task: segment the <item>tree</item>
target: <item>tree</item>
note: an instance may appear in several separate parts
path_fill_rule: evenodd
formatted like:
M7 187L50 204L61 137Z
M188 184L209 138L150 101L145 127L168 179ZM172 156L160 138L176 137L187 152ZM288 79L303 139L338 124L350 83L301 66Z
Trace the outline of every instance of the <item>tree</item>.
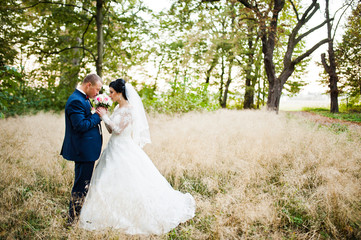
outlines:
M334 39L338 24L336 26L334 30L332 28L329 10L329 0L325 0L326 3L325 14L327 25L328 48L328 63L327 61L325 52L321 54L321 61L323 66L329 77L330 99L331 100L330 107L330 112L335 113L339 113L338 100L339 91L337 86L338 80L338 75L336 69L336 63L334 45ZM348 3L339 9L345 8L339 19L342 17L351 3Z
M150 13L149 9L145 8L140 0L124 1L110 0L82 1L78 0L70 1L51 0L47 1L27 0L4 0L0 7L0 77L0 111L8 115L22 113L27 109L63 109L67 98L86 74L95 70L101 76L105 73L107 77L128 77L134 67L143 64L149 55L149 36L148 23L143 19L144 15ZM25 63L31 59L31 67L24 68ZM18 106L23 106L22 110Z
M119 69L123 68L128 69L144 60L147 53L143 40L147 25L143 19L136 14L148 12L148 9L144 7L140 1L111 1L97 0L96 3L79 1L74 1L70 4L56 1L32 2L30 1L21 7L35 14L34 20L32 26L37 34L32 40L34 43L32 47L32 52L39 56L39 60L44 64L44 62L51 63L48 69L54 73L54 69L59 69L57 76L64 81L64 72L70 72L62 66L57 67L55 66L61 59L68 60L64 63L69 67L75 67L79 70L70 76L72 80L61 82L73 89L78 80L78 75L83 72L88 72L91 65L95 66L96 71L99 76L103 76L104 69L107 70L107 75L114 73L119 74Z
M2 2L0 6L0 63L0 67L4 67L6 65L10 65L14 64L17 55L19 51L17 50L16 46L25 45L27 41L27 37L30 33L30 31L22 29L20 26L25 21L25 17L22 10L12 11L12 2L7 0Z
M301 28L309 21L319 8L318 0L313 0L301 17L298 11L297 6L293 1L289 1L297 18L297 23L293 28L288 38L287 49L283 59L283 66L278 75L276 69L274 61L274 52L277 39L277 32L280 12L284 9L286 4L285 0L274 0L269 4L268 8L262 9L263 4L258 3L258 1L242 0L237 1L255 13L259 22L260 33L262 44L262 49L264 56L264 64L269 86L267 105L268 109L278 112L282 90L286 82L295 70L295 66L309 56L319 47L328 41L328 39L324 39L320 41L311 48L296 57L293 57L294 51L296 46L300 41L311 33L325 25L328 22L326 21L314 27L304 33L299 33ZM271 9L270 13L266 10ZM267 17L269 13L271 17Z
M104 42L103 23L103 0L97 0L96 3L96 13L97 39L97 49L96 68L97 73L101 78L103 74L103 62L104 46Z
M358 3L357 7L353 10L351 15L348 19L346 26L346 31L342 37L342 41L338 45L336 51L336 57L337 68L340 75L341 84L340 89L348 95L356 100L359 100L361 93L361 34L360 30L361 20L361 3Z
M234 44L237 35L236 16L234 8L234 3L230 2L230 3L227 2L226 6L222 7L215 7L218 12L216 15L215 19L212 19L213 25L214 25L213 29L217 29L213 33L216 37L213 42L218 50L218 54L215 55L220 57L221 67L219 87L219 103L222 108L226 108L229 90L230 85L232 81L232 73L233 65L235 57L235 51ZM215 24L216 21L220 25Z
M326 9L325 13L327 22L327 36L329 41L328 42L328 55L329 65L326 61L325 53L321 54L322 65L323 65L326 72L328 73L329 77L329 86L330 90L331 102L330 111L333 113L337 113L339 112L338 103L338 90L337 86L338 78L336 71L336 64L334 51L333 44L333 39L331 35L332 29L330 21L329 10L329 0L325 0L326 4Z
M260 66L257 65L255 59L256 58L255 54L257 51L257 47L259 39L259 36L255 29L256 28L255 23L254 21L247 21L247 33L248 45L248 49L246 53L247 58L246 62L247 62L245 71L246 73L246 77L244 103L244 107L245 109L249 109L254 108L254 97L255 87L257 80L257 73ZM253 66L255 66L254 72L253 70Z
M27 17L22 9L13 10L13 1L9 0L3 0L0 6L0 118L3 118L5 112L10 112L14 114L24 110L26 102L23 96L27 90L26 77L24 73L25 69L23 59L29 39L32 35L32 31L23 27L25 22L27 22ZM15 111L14 107L18 108Z
M195 81L200 78L199 74L205 77L205 83L218 87L218 99L220 106L226 107L229 90L229 87L232 81L232 71L234 56L234 38L236 27L236 20L229 18L230 12L235 11L231 4L212 4L208 5L187 0L189 1L176 1L166 15L162 19L162 30L167 32L166 44L162 44L158 51L162 55L166 55L166 58L161 57L159 61L163 64L163 71L173 75L174 81L180 76ZM212 76L216 76L215 81L210 81Z
M233 71L237 73L239 79L245 78L244 108L253 108L255 86L257 79L258 81L256 72L259 71L259 66L256 65L255 58L255 52L258 46L258 36L255 25L255 20L250 12L242 6L233 1L226 1L218 3L213 2L207 5L208 9L212 7L220 12L212 13L206 18L211 26L221 26L217 28L212 27L213 31L209 34L214 37L212 42L217 50L213 56L210 67L206 73L206 82L208 82L212 71L217 68L217 64L220 65L220 74L216 75L219 79L219 100L220 104L224 109L227 105L227 100L229 91L229 87L232 81L236 80L232 75ZM227 74L227 80L224 79ZM233 63L237 62L238 66Z

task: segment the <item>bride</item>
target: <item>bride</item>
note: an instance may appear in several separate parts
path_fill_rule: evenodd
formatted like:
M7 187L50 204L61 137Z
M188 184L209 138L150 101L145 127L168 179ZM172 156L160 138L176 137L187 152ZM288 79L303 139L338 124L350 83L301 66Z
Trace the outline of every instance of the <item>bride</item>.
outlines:
M195 213L195 199L188 193L184 194L173 189L164 177L159 172L142 148L146 143L150 143L149 129L142 102L139 96L133 87L122 79L117 79L109 84L110 98L118 103L112 115L108 117L106 109L98 108L97 112L101 117L108 130L112 134L107 146L100 158L93 175L86 198L79 217L79 227L91 230L98 230L106 228L120 229L128 234L163 234L174 228L179 224L193 218Z

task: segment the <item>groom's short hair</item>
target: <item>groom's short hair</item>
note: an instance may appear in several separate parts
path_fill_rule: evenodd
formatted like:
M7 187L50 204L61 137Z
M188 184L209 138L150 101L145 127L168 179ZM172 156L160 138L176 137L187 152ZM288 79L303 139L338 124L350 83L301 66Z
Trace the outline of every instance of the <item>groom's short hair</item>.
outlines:
M92 85L96 84L97 81L100 81L102 84L102 80L97 74L93 73L92 74L88 74L84 79L83 82L84 84L90 82Z

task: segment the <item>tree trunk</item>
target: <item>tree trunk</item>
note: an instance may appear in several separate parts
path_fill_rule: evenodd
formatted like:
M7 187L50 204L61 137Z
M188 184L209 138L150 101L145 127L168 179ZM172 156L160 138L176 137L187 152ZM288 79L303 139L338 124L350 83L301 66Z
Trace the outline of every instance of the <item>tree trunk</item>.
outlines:
M273 61L273 51L275 44L273 39L271 44L267 39L262 39L263 45L262 50L263 48L264 58L264 64L269 84L268 98L267 103L267 109L269 110L278 112L279 107L279 103L281 95L281 91L280 87L281 85L279 79L276 77L275 68Z
M255 87L254 89L255 84L256 72L252 77L252 66L254 66L255 65L254 58L255 49L257 44L258 38L256 40L254 45L253 41L253 37L254 33L253 29L254 29L250 22L249 24L248 22L248 51L247 56L248 54L246 73L246 84L245 88L244 105L244 109L250 109L254 107L254 95Z
M281 96L282 90L281 86L280 81L278 78L274 78L271 85L271 81L268 82L270 82L269 87L267 103L267 109L269 110L278 112L279 110L279 104ZM269 78L268 80L270 80Z
M209 84L211 73L216 65L217 65L218 61L218 56L214 56L214 57L211 64L210 68L207 70L206 75L206 83Z
M262 106L266 105L265 104L266 92L266 81L263 81L262 94Z
M331 27L329 13L329 0L326 0L326 13L327 27L328 41L329 39L328 46L329 66L326 61L326 57L324 53L321 56L322 63L325 69L329 76L329 83L331 103L330 104L330 112L334 113L338 113L339 112L338 101L338 86L337 88L338 77L336 72L336 68L335 55L333 45L333 39L331 35L332 28Z
M261 38L262 42L262 49L264 56L264 64L267 77L269 84L269 89L267 105L267 109L278 112L279 105L282 89L280 90L281 84L276 76L276 72L275 67L273 60L273 54L276 41L278 18L279 12L283 9L285 2L284 0L275 0L274 6L273 15L270 22L270 26L267 30L264 22L261 23L262 33L263 33Z
M226 108L227 104L228 92L229 86L232 80L232 76L231 75L232 73L233 59L232 57L229 62L228 74L228 78L226 83L225 86L223 97L223 99L221 105L222 108Z
M222 100L223 91L224 79L225 67L224 60L224 56L222 56L221 59L221 79L219 91L219 104L222 106L223 101Z
M244 104L243 108L245 109L249 109L253 108L254 96L254 87L251 86L251 79L247 78L246 79L246 86L244 100Z
M259 109L260 107L260 98L261 90L260 81L258 81L258 85L257 96L257 101L256 108Z
M262 53L262 49L258 54L257 52L257 57L255 63L255 83L254 85L255 87L257 83L257 98L256 109L258 109L260 108L261 96L261 92L262 94L262 105L264 105L264 96L265 82L264 80L261 88L261 81L260 77L261 73L261 69Z
M299 34L299 30L306 24L319 9L319 5L317 0L312 0L312 2L301 17L299 15L295 6L294 7L298 22L297 22L288 38L287 50L283 60L283 68L281 74L277 78L273 57L273 53L276 42L278 20L279 14L282 10L285 4L285 0L274 0L271 6L272 10L272 16L269 20L265 19L257 4L253 4L251 0L237 0L246 7L254 11L257 16L260 26L260 32L262 43L262 51L264 55L264 64L268 82L269 82L269 92L267 104L267 109L269 110L278 112L281 94L282 92L283 86L294 71L294 66L310 55L319 47L328 41L328 39L321 40L311 48L296 58L292 58L293 53L297 44L304 38L327 23L327 20L302 34Z
M103 26L103 11L102 13L103 7L103 0L97 0L96 7L96 15L97 35L97 50L96 69L97 73L101 78L102 76L103 61L104 47Z

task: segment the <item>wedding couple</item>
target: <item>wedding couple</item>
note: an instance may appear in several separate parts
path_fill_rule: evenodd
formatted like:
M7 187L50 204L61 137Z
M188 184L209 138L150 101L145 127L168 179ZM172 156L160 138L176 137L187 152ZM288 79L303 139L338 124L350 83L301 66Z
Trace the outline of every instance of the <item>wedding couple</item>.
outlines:
M128 234L163 234L174 228L179 224L193 218L195 213L195 200L189 193L184 194L173 189L167 181L160 173L146 154L142 149L143 145L150 142L149 128L142 102L139 96L133 87L122 79L118 79L110 83L109 87L111 100L118 103L110 117L105 108L99 108L92 114L89 98L93 98L98 95L102 87L102 80L97 74L89 74L69 98L65 108L65 116L66 130L61 155L66 159L75 162L75 175L69 207L69 223L73 223L78 218L80 228L91 230L99 230L107 228L119 229ZM100 122L103 120L107 129L112 135L104 151L100 156L102 141L102 132ZM98 162L94 170L94 163L99 158Z

